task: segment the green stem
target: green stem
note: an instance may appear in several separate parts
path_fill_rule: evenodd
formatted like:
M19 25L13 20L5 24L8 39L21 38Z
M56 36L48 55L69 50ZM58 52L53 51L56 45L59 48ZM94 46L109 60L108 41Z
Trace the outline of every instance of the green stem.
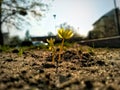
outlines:
M60 47L59 58L59 62L61 58L61 54L63 50L64 43L64 39L62 39L62 42Z
M55 60L55 49L53 45L52 50L52 61L54 64Z

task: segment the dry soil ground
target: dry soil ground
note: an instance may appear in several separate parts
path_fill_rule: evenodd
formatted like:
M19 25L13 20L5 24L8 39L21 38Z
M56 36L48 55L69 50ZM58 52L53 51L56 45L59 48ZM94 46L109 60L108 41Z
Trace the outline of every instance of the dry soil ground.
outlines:
M0 55L0 90L120 90L120 49L112 49L100 48L94 49L94 55L83 52L85 53L78 51L74 49L69 49L65 51L64 52L62 56L63 60L58 63L58 69L56 63L54 65L51 61L50 52L46 50L36 49L31 49L24 51L22 56L18 56L17 50L13 50L8 52L1 52Z

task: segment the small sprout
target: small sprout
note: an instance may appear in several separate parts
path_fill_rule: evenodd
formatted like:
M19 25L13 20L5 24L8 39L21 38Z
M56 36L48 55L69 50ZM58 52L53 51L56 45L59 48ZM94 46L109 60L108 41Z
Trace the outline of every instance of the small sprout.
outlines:
M91 47L90 49L89 47L88 52L90 55L95 55L95 53L93 49Z
M49 45L49 50L51 50L55 47L54 46L55 39L51 38L50 39L49 41L47 38L47 41Z
M61 28L58 30L58 35L60 39L61 37L62 41L61 46L60 46L59 59L58 60L62 59L61 58L61 54L63 49L65 39L70 39L73 35L73 33L71 29L67 29Z
M49 50L52 51L52 61L54 64L55 59L54 61L55 55L55 50L56 52L54 44L55 40L56 39L50 38L50 40L47 39L48 44L49 46Z
M24 55L23 54L23 48L20 48L18 54L20 56Z

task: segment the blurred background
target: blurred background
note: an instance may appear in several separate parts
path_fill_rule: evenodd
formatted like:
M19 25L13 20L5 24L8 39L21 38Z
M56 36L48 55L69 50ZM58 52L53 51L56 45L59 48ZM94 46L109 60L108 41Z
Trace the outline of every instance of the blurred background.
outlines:
M6 44L13 44L13 42L20 43L20 42L26 40L31 41L38 41L45 40L41 39L41 37L54 36L58 35L57 34L57 29L61 27L66 28L71 28L75 34L74 37L79 37L84 39L86 38L89 39L95 39L109 37L115 36L119 36L120 34L120 1L118 0L18 0L0 0L0 20L1 18L0 27L0 43L1 45Z

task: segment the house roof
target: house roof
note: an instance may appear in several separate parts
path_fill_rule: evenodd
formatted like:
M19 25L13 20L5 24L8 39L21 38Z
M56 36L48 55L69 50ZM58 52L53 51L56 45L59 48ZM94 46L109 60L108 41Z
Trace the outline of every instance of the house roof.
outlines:
M111 16L115 15L115 10L118 9L120 13L120 11L117 7L116 9L113 9L108 12L102 16L94 23L92 24L94 25L99 22L99 21L105 17Z

